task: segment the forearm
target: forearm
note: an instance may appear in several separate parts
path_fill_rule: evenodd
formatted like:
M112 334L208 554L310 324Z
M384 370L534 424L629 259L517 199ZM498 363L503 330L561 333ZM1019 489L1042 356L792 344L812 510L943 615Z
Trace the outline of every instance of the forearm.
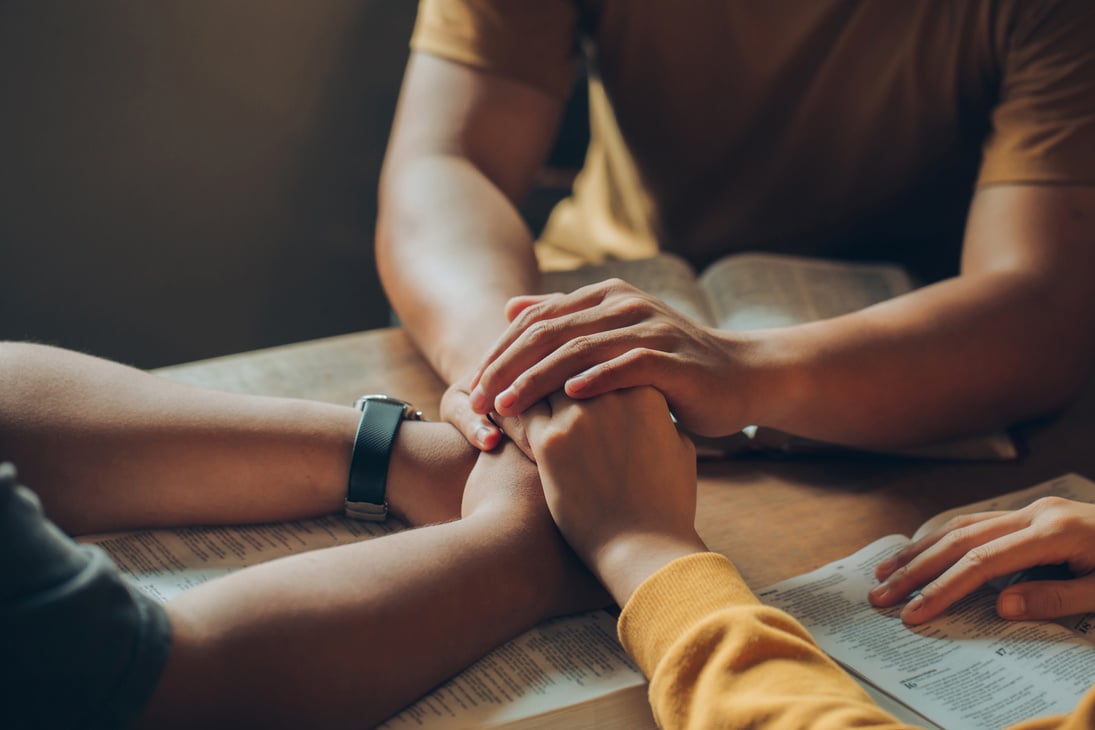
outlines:
M389 298L401 321L435 369L449 383L467 374L507 324L502 310L509 297L538 291L539 275L528 230L513 203L483 173L466 160L453 156L418 157L384 173L377 236L378 266Z
M951 279L848 316L795 327L752 333L745 337L750 354L749 421L809 437L850 445L879 446L929 441L999 427L1055 409L1065 403L1089 374L1092 346L1090 333L1069 316L1070 302L1056 300L1052 285L1023 274L1000 272Z
M353 408L302 400L223 393L183 384L108 361L60 349L7 342L0 347L0 374L6 386L0 390L0 458L15 460L24 479L38 493L49 516L71 534L150 526L278 521L339 512L345 499L349 462L360 413ZM471 449L449 424L404 423L397 437L389 475L389 500L396 515L415 513L458 515L460 490L475 457Z
M364 727L383 719L506 639L549 616L592 608L603 600L550 521L534 467L511 445L478 457L464 494L463 519L374 540L306 554L253 567L189 591L168 605L175 635L172 656L147 719L149 726L208 724L281 726ZM210 670L233 681L209 684ZM211 692L205 702L195 702L196 695Z
M148 727L238 726L243 725L281 726L370 727L503 641L548 615L542 575L526 562L530 552L513 531L499 526L499 521L469 519L403 533L387 538L306 554L249 569L185 593L168 606L174 632L172 655L145 720ZM210 671L226 681L209 683Z

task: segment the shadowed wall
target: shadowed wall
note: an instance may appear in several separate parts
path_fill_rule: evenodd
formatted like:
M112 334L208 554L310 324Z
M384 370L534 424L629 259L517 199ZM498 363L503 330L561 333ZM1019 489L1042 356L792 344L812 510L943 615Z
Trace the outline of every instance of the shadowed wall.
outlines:
M410 0L99 0L88 3L25 0L0 4L0 338L32 339L64 345L148 367L388 324L388 311L373 264L376 182L404 65L416 4Z

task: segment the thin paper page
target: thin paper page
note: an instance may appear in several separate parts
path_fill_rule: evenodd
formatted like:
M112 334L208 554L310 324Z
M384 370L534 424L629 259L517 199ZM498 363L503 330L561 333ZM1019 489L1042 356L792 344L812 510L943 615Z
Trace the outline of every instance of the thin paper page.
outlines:
M693 270L682 258L669 254L661 254L652 258L636 260L613 261L570 271L544 272L541 287L543 292L570 292L583 286L616 277L625 280L640 289L655 296L687 316L701 323L710 324L715 321L705 296L697 286Z
M247 566L298 553L382 536L403 529L395 519L382 523L363 522L339 516L328 517L291 522L227 527L202 527L150 530L82 537L79 542L97 545L106 551L122 572L127 581L157 601L163 602L192 587Z
M1095 682L1095 647L1063 627L1047 622L1006 622L995 614L995 593L983 588L957 603L946 615L917 628L906 627L898 617L900 608L874 609L865 598L873 584L873 566L905 544L905 539L893 536L879 540L853 555L808 574L785 581L758 593L763 601L783 609L800 620L826 652L855 673L940 726L986 730L1003 727L1033 717L1068 713Z
M737 254L721 260L709 267L700 278L701 286L707 291L719 329L748 330L792 325L846 314L910 291L913 287L908 275L898 266L882 264L855 264L770 254Z
M426 727L435 730L503 727L520 719L522 727L591 727L592 707L582 708L593 700L618 693L623 695L613 709L635 730L655 727L646 698L646 681L616 639L615 618L603 610L546 622L495 650L446 683L380 726L382 730ZM559 723L545 717L543 724L526 720L559 712ZM583 709L590 710L590 718L583 717Z

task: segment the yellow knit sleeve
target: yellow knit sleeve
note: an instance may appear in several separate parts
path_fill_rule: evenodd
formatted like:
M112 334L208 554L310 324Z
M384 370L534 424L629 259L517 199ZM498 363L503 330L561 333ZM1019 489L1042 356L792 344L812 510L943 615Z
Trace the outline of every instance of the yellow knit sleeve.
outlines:
M620 617L619 632L622 643L650 679L650 699L656 720L663 730L736 727L777 729L784 728L895 728L906 727L873 703L861 688L816 646L806 630L787 613L763 605L756 599L728 559L712 552L680 558L648 578L629 600Z
M618 620L621 642L650 680L650 699L654 715L663 730L728 728L845 730L849 728L903 728L907 727L875 705L859 686L815 645L805 628L785 612L760 604L729 560L715 553L701 553L676 560L647 579L629 600ZM1015 726L1012 730L1081 730L1095 727L1095 689L1091 690L1070 716L1032 719Z

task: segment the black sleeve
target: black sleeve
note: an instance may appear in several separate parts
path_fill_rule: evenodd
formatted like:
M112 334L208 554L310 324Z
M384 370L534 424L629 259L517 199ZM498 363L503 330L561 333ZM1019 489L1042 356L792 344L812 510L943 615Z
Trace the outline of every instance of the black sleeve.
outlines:
M170 649L170 624L162 606L127 585L105 553L96 547L78 545L46 518L34 493L16 483L13 465L0 463L0 642L4 676L0 685L0 728L111 728L129 725L149 699L158 681Z

